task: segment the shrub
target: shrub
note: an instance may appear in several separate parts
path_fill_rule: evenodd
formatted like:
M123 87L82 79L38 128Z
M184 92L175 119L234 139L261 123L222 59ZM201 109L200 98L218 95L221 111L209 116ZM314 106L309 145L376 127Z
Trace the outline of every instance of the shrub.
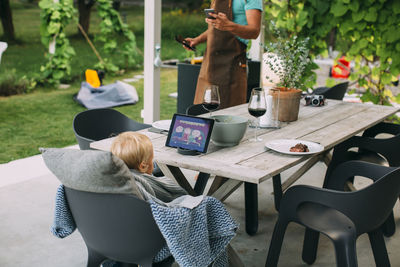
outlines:
M17 77L15 68L14 70L4 72L0 78L0 96L8 96L27 93L33 89L35 85L34 81L29 79L25 76L21 77Z

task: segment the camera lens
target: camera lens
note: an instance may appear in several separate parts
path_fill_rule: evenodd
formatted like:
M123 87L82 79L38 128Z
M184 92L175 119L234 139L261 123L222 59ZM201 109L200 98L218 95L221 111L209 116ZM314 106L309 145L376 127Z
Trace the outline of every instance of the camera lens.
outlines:
M320 102L320 100L316 98L313 98L311 103L312 103L313 106L319 106Z

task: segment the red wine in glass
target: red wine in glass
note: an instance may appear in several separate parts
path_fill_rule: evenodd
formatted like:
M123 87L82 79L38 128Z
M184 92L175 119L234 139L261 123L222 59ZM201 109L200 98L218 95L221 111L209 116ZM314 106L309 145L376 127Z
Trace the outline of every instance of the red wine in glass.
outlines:
M252 109L254 108L249 108L248 110L250 115L251 115L257 118L265 114L266 112L266 108L260 108Z
M202 103L203 107L207 110L209 111L213 111L219 108L220 103L215 101L212 101L208 103Z
M256 126L254 133L254 138L249 140L252 141L261 141L262 139L258 137L257 138L257 133L259 126L259 122L257 119L258 118L266 113L266 103L264 91L262 88L258 87L252 90L251 95L249 101L248 108L249 114L256 118Z

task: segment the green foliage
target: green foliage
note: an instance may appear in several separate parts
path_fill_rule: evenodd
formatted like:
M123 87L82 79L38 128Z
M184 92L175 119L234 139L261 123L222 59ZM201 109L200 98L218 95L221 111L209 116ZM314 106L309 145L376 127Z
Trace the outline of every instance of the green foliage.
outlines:
M98 13L101 19L100 26L100 34L96 35L95 40L103 43L103 51L109 56L104 61L99 63L96 67L109 71L114 72L118 71L118 68L112 61L113 56L118 53L124 56L125 62L125 67L134 66L138 61L138 55L135 35L130 31L128 27L121 19L119 14L112 6L113 0L97 0L97 7ZM122 35L124 40L122 44L118 44L118 35Z
M0 96L9 96L19 94L27 93L31 91L35 86L36 85L35 81L32 80L34 79L28 79L26 76L18 77L15 69L10 70L12 71L7 71L0 76Z
M206 30L208 25L205 22L203 13L199 16L192 14L194 13L185 12L180 9L178 10L173 10L167 13L163 14L162 19L162 29L161 33L163 38L174 40L175 35L179 34L185 37L194 37L200 34Z
M296 36L286 39L278 33L277 41L269 44L266 48L268 55L268 59L266 62L271 70L279 77L280 81L278 85L287 88L296 88L304 90L307 90L306 84L312 77L308 71L312 69L311 62L309 58L308 38L299 40ZM266 77L272 84L273 82L272 77Z
M55 50L54 54L50 53L46 53L47 63L40 68L41 74L39 81L53 85L59 84L61 80L69 78L71 71L71 67L70 63L72 58L75 54L75 51L70 44L64 32L66 27L71 20L75 12L72 0L62 0L59 2L55 2L52 0L41 0L38 5L42 10L40 15L41 21L40 31L41 33L41 40L45 47L48 48L50 43L55 40Z
M389 0L374 1L354 0L337 0L328 2L323 0L290 0L286 1L272 0L268 6L266 12L270 16L266 19L273 19L279 27L286 29L293 34L303 37L310 36L311 50L314 55L326 54L327 50L326 36L337 27L336 39L345 40L347 49L342 51L348 59L356 61L354 71L350 78L358 82L359 86L366 90L361 100L385 105L393 101L399 102L399 98L393 95L387 88L400 73L400 36L398 32L400 21L399 1Z

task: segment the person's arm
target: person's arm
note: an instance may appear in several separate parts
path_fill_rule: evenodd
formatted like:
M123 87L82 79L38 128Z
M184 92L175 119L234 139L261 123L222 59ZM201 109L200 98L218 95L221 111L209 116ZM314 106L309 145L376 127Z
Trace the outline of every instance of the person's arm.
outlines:
M190 43L188 44L192 47L196 47L195 46L201 43L203 43L207 41L207 31L209 30L207 30L203 32L203 33L198 36L194 38L186 38L184 39ZM184 46L183 46L185 49L191 51L190 49Z
M229 20L225 14L221 12L217 14L209 14L215 18L217 19L206 19L207 23L217 29L224 31L228 31L241 38L246 39L256 39L259 34L261 26L261 11L257 9L246 10L246 16L248 25L243 25L237 24Z

